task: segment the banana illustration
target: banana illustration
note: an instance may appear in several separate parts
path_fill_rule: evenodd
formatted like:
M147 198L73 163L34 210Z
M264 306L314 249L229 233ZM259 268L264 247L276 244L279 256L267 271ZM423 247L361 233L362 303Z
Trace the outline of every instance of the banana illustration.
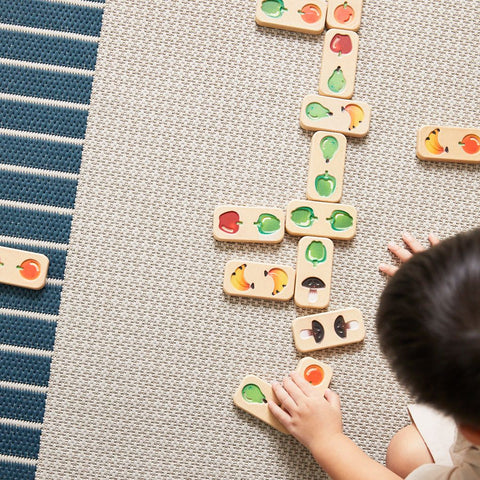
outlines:
M243 264L238 267L235 270L231 275L231 282L234 288L241 291L246 291L251 288L254 289L254 283L250 284L246 281L245 276L245 270L247 266L246 264Z
M265 276L269 276L273 279L274 283L274 287L272 292L272 296L278 294L287 286L288 282L288 276L285 271L279 268L273 268L268 271L265 270L264 273Z
M365 116L363 109L357 105L353 104L349 104L345 107L342 107L342 111L347 111L347 112L350 116L350 121L349 130L351 130L359 126L359 125L363 120Z
M425 145L428 151L433 154L438 155L444 152L448 152L448 147L444 147L439 143L438 136L440 129L437 128L431 132L430 133L425 140Z

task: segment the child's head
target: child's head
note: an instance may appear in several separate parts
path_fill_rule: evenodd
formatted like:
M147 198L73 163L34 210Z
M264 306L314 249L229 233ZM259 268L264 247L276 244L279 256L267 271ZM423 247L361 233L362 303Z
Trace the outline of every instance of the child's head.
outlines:
M432 405L455 419L458 424L480 429L480 228L473 231L456 235L425 251L417 254L402 266L388 283L381 297L377 317L377 326L381 347L401 382L409 388L419 401Z

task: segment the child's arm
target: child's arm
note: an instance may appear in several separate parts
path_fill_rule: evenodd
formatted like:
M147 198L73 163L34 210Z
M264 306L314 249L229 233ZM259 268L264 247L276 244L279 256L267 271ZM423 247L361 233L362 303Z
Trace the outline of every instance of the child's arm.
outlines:
M297 373L293 372L290 377L285 378L283 386L278 383L273 384L273 389L283 408L270 401L268 403L271 412L286 429L301 443L308 448L321 467L335 480L401 480L401 478L369 457L351 440L343 433L341 413L339 396L330 390L326 391L324 397L319 395L313 387Z
M425 250L418 240L408 233L404 233L402 236L404 243L408 246L411 251L392 242L388 244L388 248L401 262L405 262L415 254ZM389 276L393 276L398 269L398 267L382 263L379 266L380 271ZM431 245L433 246L439 243L440 240L434 235L430 234L428 238Z

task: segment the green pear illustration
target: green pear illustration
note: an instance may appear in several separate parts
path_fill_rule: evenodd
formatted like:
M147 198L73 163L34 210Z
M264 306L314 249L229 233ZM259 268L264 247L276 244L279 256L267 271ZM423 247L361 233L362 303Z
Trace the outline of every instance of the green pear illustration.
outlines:
M254 384L248 384L243 387L242 392L242 396L247 402L254 403L266 403L266 399L264 395L258 386Z
M280 226L280 221L277 217L272 214L261 214L256 222L254 222L258 229L259 233L264 234L270 234L275 232L279 230Z
M284 6L283 0L264 0L261 7L262 11L267 15L273 18L278 18L282 16L283 12L288 10Z
M327 163L333 158L335 154L339 147L338 140L334 137L329 135L322 138L320 142L320 148L325 159Z
M298 226L307 228L311 226L318 217L315 216L312 208L308 207L300 207L291 212L291 220Z
M316 177L315 182L315 187L318 194L323 197L329 197L334 191L336 187L336 178L329 174L326 170L325 173Z
M305 251L305 256L306 260L312 263L314 267L320 263L324 262L327 257L327 249L321 241L312 241Z
M345 88L346 84L346 80L342 70L339 65L334 71L328 80L327 85L331 92L337 93L342 92Z
M306 113L307 117L313 120L316 120L328 117L334 114L330 111L330 110L319 103L317 102L313 102L309 104L308 104L306 108Z
M352 227L353 223L353 217L345 211L341 210L334 210L329 218L325 219L329 221L333 230L340 231L346 230L351 227Z

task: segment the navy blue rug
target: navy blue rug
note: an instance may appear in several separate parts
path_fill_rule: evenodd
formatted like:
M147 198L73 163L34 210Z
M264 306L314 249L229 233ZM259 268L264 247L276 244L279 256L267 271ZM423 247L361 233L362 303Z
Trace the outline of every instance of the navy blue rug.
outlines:
M51 261L45 289L34 291L0 284L0 478L7 480L34 479L53 352L57 317L61 301L62 285L89 106L103 12L103 0L84 1L80 0L0 0L0 245L46 254Z

